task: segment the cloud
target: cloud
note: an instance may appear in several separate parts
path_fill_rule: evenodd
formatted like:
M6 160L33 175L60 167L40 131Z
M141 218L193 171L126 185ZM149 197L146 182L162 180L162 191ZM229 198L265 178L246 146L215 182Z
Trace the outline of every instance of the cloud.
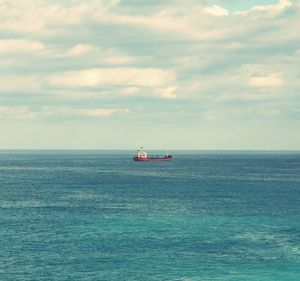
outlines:
M56 113L54 109L53 115L59 113L68 116L74 116L93 117L106 117L111 116L117 114L122 114L127 113L130 111L128 109L112 108L90 108L86 109L76 108L62 108L57 112Z
M207 40L222 39L238 30L240 24L236 25L236 20L240 23L239 18L235 19L236 15L230 15L228 10L221 6L216 5L210 6L203 5L196 1L190 1L188 3L175 2L169 6L161 5L161 8L152 13L142 14L126 13L126 10L120 9L119 1L111 0L75 1L70 4L65 5L61 2L54 3L49 1L33 0L19 0L14 2L5 2L0 5L0 18L1 16L0 29L6 31L11 30L22 33L33 33L37 34L44 31L51 32L61 32L69 26L83 26L87 27L92 23L100 24L104 26L117 25L129 26L131 28L141 27L153 30L159 33L168 33L168 37L173 36L181 38L188 38L194 40ZM258 11L265 13L272 11L281 11L292 6L292 2L285 0L280 0L277 4L253 7L250 11ZM215 16L229 16L227 17L222 17L216 22ZM248 14L249 11L240 13ZM226 26L227 23L232 26ZM38 19L35 15L39 15Z
M28 0L29 1L19 0L14 2L10 1L0 2L0 15L1 19L0 26L0 30L9 31L22 32L26 33L35 32L42 29L44 25L44 18L42 15L42 9L41 2L37 1L36 2ZM39 17L36 16L39 15Z
M41 88L41 84L39 79L37 77L33 76L10 75L9 75L4 75L6 76L0 76L0 93L15 92L33 91L37 91Z
M110 65L129 65L135 62L138 62L138 58L137 57L133 57L126 54L125 54L118 49L114 48L101 48L103 49L98 49L99 55L99 59L104 63Z
M270 74L270 75L254 77L250 77L248 81L249 85L253 87L279 87L283 86L284 82L282 78L279 75L275 74Z
M125 108L81 108L75 107L77 108L67 107L50 107L48 106L35 109L31 109L30 107L26 106L0 106L0 119L20 119L27 120L49 118L61 118L84 117L97 118L113 116L113 115L126 114L130 111Z
M71 48L67 53L67 55L72 57L75 56L81 56L81 55L89 53L94 50L94 47L92 45L82 44L77 44L77 45Z
M136 95L138 92L140 95L158 97L165 99L172 99L176 98L176 77L174 72L172 71L156 68L130 68L117 67L113 68L108 68L86 69L86 70L67 72L47 78L49 84L53 87L72 89L82 89L82 88L98 90L102 88L115 87L118 89L114 94L115 96L120 94L124 96Z
M260 11L275 12L279 12L283 10L292 6L292 2L288 0L279 0L277 4L272 5L256 6L252 7L250 11Z
M48 53L54 58L60 58L64 59L67 57L79 59L84 57L85 58L92 58L96 62L100 63L104 65L116 66L121 65L128 65L138 61L139 59L136 57L130 56L123 52L117 48L103 48L90 44L79 43L70 48L65 52L54 50L49 50Z
M131 122L162 124L161 120L192 128L190 132L196 132L199 124L195 120L201 115L203 124L209 120L224 125L222 120L228 120L227 124L242 123L245 118L257 122L256 116L264 117L269 120L273 118L298 120L299 113L288 108L299 108L299 83L300 5L290 1L280 1L273 5L257 6L240 14L213 3L194 0L180 1L151 1L145 6L136 1L74 0L70 1L30 0L7 1L0 3L0 29L2 36L0 42L0 86L2 110L2 118L19 118L40 120L47 128L47 118L57 121L69 119L87 120L113 116L121 116L122 127L130 130ZM108 124L111 118L104 118L103 124Z
M56 14L59 14L60 7L56 5L50 5L45 2L38 0L37 1L31 0L20 0L16 1L7 1L0 3L0 15L1 19L0 26L0 30L17 32L20 33L34 33L42 30L50 19L52 17Z
M46 1L20 0L11 4L2 3L0 6L0 18L1 16L0 30L11 30L22 33L38 33L43 31L54 32L61 31L69 26L87 26L92 23L96 23L107 26L112 25L125 25L133 28L140 27L146 28L161 33L172 33L167 35L182 38L188 38L194 40L211 40L223 38L237 28L232 21L236 15L231 15L229 19L220 19L216 23L215 16L229 16L229 12L223 7L217 5L209 6L202 5L195 1L189 1L188 4L178 2L168 6L162 5L160 9L153 13L141 14L135 14L127 13L118 7L119 1L109 1L99 0L74 2L68 5L64 5L60 2L56 3ZM285 0L280 0L278 4L266 6L255 6L250 11L260 11L264 12L273 11L280 11L292 5L291 1ZM229 29L223 24L229 22L234 24ZM36 14L40 15L37 20Z
M104 85L127 86L150 87L162 87L169 84L174 82L175 78L174 72L162 69L156 68L104 68L88 69L79 71L75 71L64 73L50 77L49 81L51 85L58 87L74 88L79 87L85 87L90 88L99 87Z
M156 93L157 96L167 99L172 99L176 98L176 93L175 95L177 87L175 86L171 86L169 87L157 90Z
M177 86L168 86L170 87L154 88L149 88L151 89L136 87L127 87L122 90L122 94L125 96L135 96L139 95L140 96L150 96L157 97L165 99L174 99L177 97L176 94Z
M7 1L0 3L0 15L1 19L0 26L0 30L11 31L22 33L36 33L51 27L62 25L77 25L89 19L90 15L96 11L100 11L104 12L117 4L114 0L110 1L94 0L89 3L87 2L81 2L65 6L61 3L56 3L40 0L19 0L17 1Z
M117 55L117 54L115 55L107 56L104 60L105 63L112 65L125 65L130 63L134 61L134 59L132 57L124 55Z
M217 16L225 16L229 15L229 14L228 10L227 10L220 6L214 5L215 6L206 7L205 6L204 11L210 14Z
M264 91L251 91L247 89L245 91L244 89L240 91L242 92L236 93L236 91L227 93L223 93L213 98L214 101L220 103L235 101L236 102L273 102L279 100L284 100L287 96L282 94L282 93L265 91L265 88Z
M136 87L126 87L128 88L124 88L122 92L124 95L130 96L135 95L139 92L140 88Z
M108 25L106 24L122 25L135 27L142 27L160 33L168 33L168 36L172 36L199 40L212 39L217 38L223 35L223 31L214 24L213 20L208 17L219 15L218 16L227 14L225 9L219 6L206 7L195 3L187 5L177 3L177 5L161 9L155 13L146 15L137 15L117 13L113 10L107 10L93 13L92 17L95 22Z
M35 52L36 52L40 51L44 49L44 44L38 41L23 39L2 39L4 40L0 40L0 56L1 54L14 53Z
M0 119L33 119L34 117L34 113L30 111L28 107L26 106L0 106Z

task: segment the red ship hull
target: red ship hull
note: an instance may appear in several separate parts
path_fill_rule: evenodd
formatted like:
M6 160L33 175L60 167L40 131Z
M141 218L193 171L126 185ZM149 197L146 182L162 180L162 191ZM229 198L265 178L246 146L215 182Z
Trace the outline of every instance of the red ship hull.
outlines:
M170 161L172 160L172 156L170 154L169 156L159 157L133 157L133 160L136 161Z

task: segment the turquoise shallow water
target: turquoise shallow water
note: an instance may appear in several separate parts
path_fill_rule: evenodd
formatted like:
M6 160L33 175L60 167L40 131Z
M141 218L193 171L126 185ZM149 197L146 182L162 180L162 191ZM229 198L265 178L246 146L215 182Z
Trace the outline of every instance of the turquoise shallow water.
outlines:
M0 280L194 280L283 280L300 280L300 153L199 153L195 154L175 153L173 162L140 163L132 161L130 153L105 153L100 151L80 152L0 152Z

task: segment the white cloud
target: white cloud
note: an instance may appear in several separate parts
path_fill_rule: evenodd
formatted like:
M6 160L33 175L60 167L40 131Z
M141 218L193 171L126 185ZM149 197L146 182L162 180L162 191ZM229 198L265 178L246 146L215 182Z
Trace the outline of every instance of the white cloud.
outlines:
M37 41L22 39L3 39L5 40L0 40L0 54L7 53L13 53L17 52L21 53L26 52L35 52L40 51L44 49L44 45L41 42Z
M54 86L70 88L82 87L86 87L90 88L99 87L105 85L128 86L155 87L162 87L171 83L175 80L175 76L174 72L162 69L156 68L96 68L94 69L89 69L85 70L68 72L53 76L49 78L50 84Z
M177 87L175 86L171 86L169 87L157 90L156 93L156 95L162 98L168 99L172 99L176 98L176 94L175 94Z
M139 92L140 88L136 87L128 87L126 88L121 92L125 95L130 96L135 95Z
M125 88L122 90L122 94L126 96L134 96L138 94L138 95L160 97L158 98L169 99L174 99L176 98L176 94L177 86L171 86L167 87L149 88L143 87L144 88L135 87L129 87Z
M50 6L38 0L37 1L29 0L20 0L11 2L7 1L0 4L0 15L1 19L0 26L0 30L11 31L23 33L30 33L37 32L41 30L45 27L49 13L52 13L53 11Z
M5 76L0 76L0 93L13 92L18 91L23 92L24 90L29 91L35 91L39 90L41 86L40 83L39 79L36 77L11 75L7 75Z
M3 104L16 106L1 106L1 118L41 119L45 133L50 123L55 127L59 123L63 131L68 128L61 120L74 120L77 126L77 121L108 116L122 116L124 130L130 130L126 114L130 112L130 120L149 121L156 127L159 122L154 116L163 118L169 116L175 126L191 127L190 134L199 130L199 123L193 121L200 116L206 120L215 120L214 125L222 126L225 118L232 127L238 123L243 127L245 118L256 127L259 117L272 118L296 124L299 112L292 109L299 107L299 54L296 50L299 45L299 4L294 3L290 11L292 0L281 1L274 5L255 7L241 15L233 14L220 6L205 6L197 0L177 1L158 1L149 9L131 1L130 6L125 0L117 7L118 1L78 0L65 1L35 0L5 0L0 3L0 30L4 39L0 40L0 89ZM133 99L139 103L140 113L152 107L147 116L139 114L134 108ZM85 126L93 126L96 122L85 122ZM236 131L236 135L243 135L244 130ZM47 117L57 122L44 122ZM160 103L158 98L168 100ZM13 130L7 125L7 132ZM212 136L217 131L211 130ZM7 124L12 122L4 120Z
M239 42L232 42L226 45L226 47L227 49L232 50L238 50L243 48L247 46L246 45Z
M112 11L107 11L99 13L93 13L93 18L96 22L108 24L107 23L137 26L141 26L155 31L161 33L169 33L176 37L191 38L198 40L217 38L223 35L222 29L215 29L216 25L206 17L218 14L224 14L225 10L218 6L209 7L207 12L204 7L198 4L192 5L179 5L163 9L154 14L145 16L141 15L119 14Z
M28 33L44 31L53 32L57 32L71 25L88 24L94 22L105 24L119 24L133 26L139 26L154 30L160 33L170 33L169 36L173 36L198 40L207 40L223 38L239 29L240 22L235 26L234 15L228 19L219 19L217 23L214 16L226 16L230 14L226 9L218 5L210 6L203 6L196 2L189 3L189 5L177 3L171 6L162 8L155 13L146 15L125 13L120 9L115 8L119 1L110 1L96 0L89 2L81 2L66 6L62 4L54 4L50 2L27 0L29 1L21 0L9 5L2 4L0 7L0 29ZM278 4L266 6L259 6L253 7L251 11L280 11L292 5L291 1L285 0L280 0ZM70 55L79 55L86 52L86 49L79 45L76 49L70 50ZM121 63L126 63L124 58L112 57L110 61L118 61L117 64ZM229 28L224 25L229 19L233 25ZM38 19L35 15L39 15Z
M168 11L163 11L157 15L147 16L135 16L123 14L114 10L114 8L120 2L115 0L95 0L88 2L82 2L76 3L66 6L66 5L39 0L19 0L12 3L7 1L0 3L0 14L1 20L0 25L0 29L28 33L37 32L50 27L63 25L78 24L85 21L89 22L95 18L98 22L111 23L138 24L143 25L170 30L170 29L175 30L182 29L188 31L185 26L187 21L174 21L167 16ZM179 24L183 25L181 28Z
M135 95L138 93L142 95L154 96L166 99L171 99L176 98L175 72L157 68L127 68L117 67L115 68L104 68L90 69L79 71L68 72L53 76L48 78L48 82L54 87L67 88L77 88L100 89L103 87L118 87L119 90L114 95L122 94L126 96ZM98 97L101 93L97 93ZM80 94L81 97L84 96Z
M128 109L110 108L91 108L87 109L69 108L64 108L60 109L60 111L63 115L72 116L77 116L96 117L104 117L111 116L117 114L122 114L127 113L130 111Z
M271 75L252 77L250 77L248 81L249 85L253 87L279 87L283 86L284 82L284 81L279 75L275 74L269 74Z
M119 1L111 0L94 0L90 2L82 2L76 3L66 6L49 1L37 0L20 0L16 1L8 1L0 3L0 16L1 20L0 25L0 29L24 33L36 33L52 26L67 25L74 25L90 19L91 14L96 12L103 14L116 5Z
M108 117L114 115L122 114L126 114L130 111L125 108L79 108L73 107L75 108L67 107L44 107L34 110L33 110L26 106L0 106L0 119L22 119L26 120L31 119L45 118L54 117L76 117L74 116L95 118L104 117Z
M288 0L278 0L280 1L276 4L272 5L260 6L256 6L251 9L253 10L262 11L266 11L277 12L282 10L291 6L293 4Z
M263 102L263 101L267 102L274 101L286 98L287 97L281 94L282 93L275 92L269 93L271 92L259 91L254 91L252 92L247 89L246 89L238 93L235 92L231 93L223 93L212 99L215 101L220 103L223 102L234 101L245 102L249 101L254 102Z
M282 11L283 10L292 6L292 2L288 0L279 0L278 3L277 3L273 5L261 5L252 7L250 10L241 12L237 12L237 14L244 14L244 15L250 12L256 12L254 11L263 12L277 13Z
M48 57L63 59L67 56L67 57L79 59L79 60L83 57L91 60L96 63L104 65L115 66L128 65L135 62L139 61L138 57L129 56L118 48L102 48L95 45L89 44L79 43L70 48L66 51L57 49L52 49L45 50L44 54L46 58Z
M0 26L0 30L10 31L25 32L30 32L28 33L35 32L41 30L44 25L44 18L41 13L42 10L39 1L34 2L34 1L27 0L29 1L20 0L12 2L8 1L0 3L0 19L1 17Z
M155 30L157 32L169 33L173 36L187 38L197 40L207 40L223 38L227 35L233 33L240 24L239 20L237 26L233 16L227 21L231 21L232 26L227 28L223 19L215 20L215 16L226 16L230 13L223 7L217 5L211 6L204 6L195 1L183 4L179 2L175 4L162 8L158 11L152 14L147 15L124 13L124 10L116 8L119 2L114 0L95 0L87 2L77 1L67 6L60 3L54 3L38 0L18 0L13 3L5 2L0 5L0 30L12 30L17 32L34 33L47 30L53 32L71 25L88 24L94 21L103 24L118 24L134 26L140 26ZM291 1L285 0L280 0L276 5L258 6L253 7L251 11L260 11L264 12L273 11L280 11L291 6Z
M204 8L204 11L210 14L217 16L225 16L229 15L229 14L228 10L227 10L220 6L219 6L216 5L212 6Z
M105 63L113 65L123 65L128 64L134 61L134 59L132 57L124 55L113 55L106 57L104 60Z
M84 54L91 53L89 52L93 51L94 47L92 45L82 44L77 44L77 45L71 48L67 53L67 55L72 57L75 56L80 56Z
M119 49L113 48L105 48L107 49L103 49L99 50L100 56L101 56L101 60L106 64L111 65L127 65L137 61L137 58L135 57L130 56L121 52Z
M34 113L30 111L28 107L24 106L0 106L0 119L32 119L35 117Z

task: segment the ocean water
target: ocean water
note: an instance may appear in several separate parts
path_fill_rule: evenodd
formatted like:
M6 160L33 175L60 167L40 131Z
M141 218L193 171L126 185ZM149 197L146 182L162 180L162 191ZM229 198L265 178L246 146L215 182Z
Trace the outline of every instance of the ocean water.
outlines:
M300 153L294 152L234 152L198 152L194 153L174 152L173 162L133 162L131 152L75 151L1 151L0 156L0 280L182 280L186 281L219 280L265 281L270 280L300 280Z

